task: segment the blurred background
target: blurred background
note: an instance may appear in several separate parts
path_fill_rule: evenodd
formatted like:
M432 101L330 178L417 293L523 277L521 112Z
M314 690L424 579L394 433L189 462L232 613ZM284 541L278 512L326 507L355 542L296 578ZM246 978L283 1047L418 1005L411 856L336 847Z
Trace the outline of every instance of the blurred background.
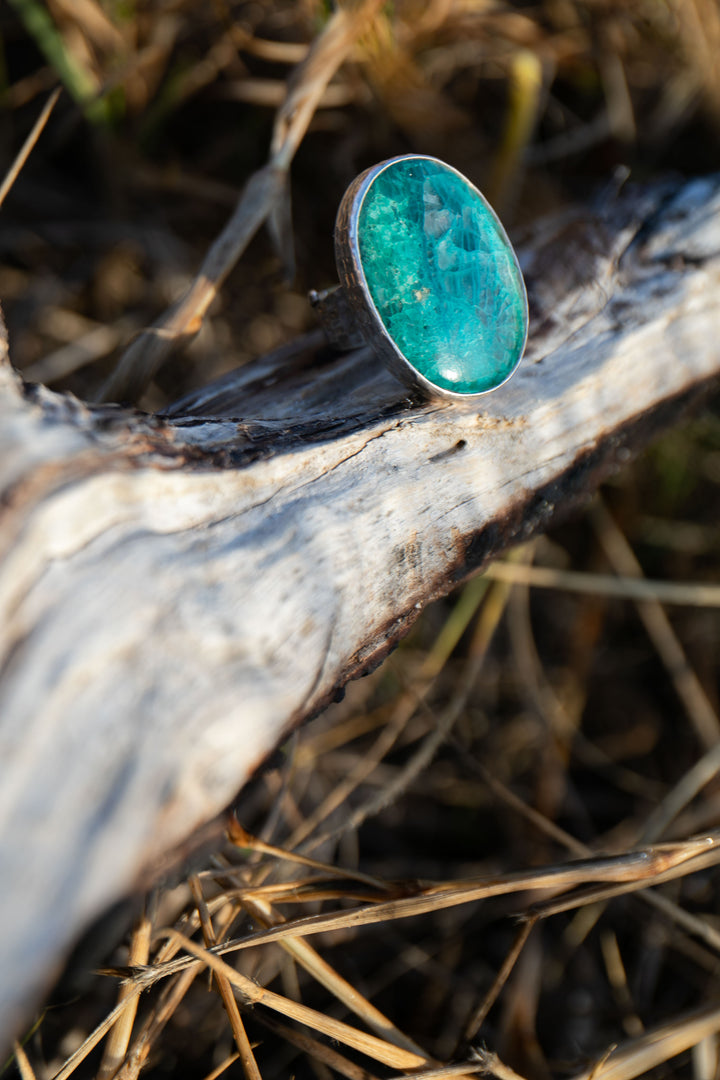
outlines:
M531 867L575 853L545 821L598 851L635 843L654 807L710 744L718 707L718 613L690 606L670 610L668 624L702 696L682 695L662 640L627 600L474 583L426 611L408 639L380 670L350 688L346 700L297 734L238 801L243 824L283 845L317 838L316 856L390 878L449 877ZM288 281L289 250L278 251L264 231L253 240L191 346L162 369L140 403L152 411L311 328L306 291L335 281L332 240L335 211L346 186L361 169L410 150L437 155L466 173L487 195L514 238L545 213L588 204L629 172L633 182L704 173L720 168L720 5L714 0L545 0L511 3L470 0L397 0L382 7L330 84L291 167L295 275ZM36 146L1 208L0 297L8 324L13 362L29 378L92 400L126 344L182 292L236 203L241 186L267 160L274 116L290 75L335 10L324 0L50 0L10 0L0 8L0 158L7 168L56 85L63 91ZM531 1080L570 1073L617 1042L713 998L720 963L717 953L630 896L596 912L558 915L533 933L508 984L475 1036ZM648 577L691 582L719 580L720 420L712 397L607 486L600 501L519 555L557 567L627 573L630 550ZM517 933L508 899L331 939L332 962L440 1060L452 1058ZM125 925L98 950L82 953L26 1042L39 1076L51 1076L114 1001L115 983L90 974L97 964L127 962ZM233 1037L219 1001L199 980L153 1045L148 1074L204 1077L228 1057ZM711 872L668 887L670 896L714 927L720 925L719 883ZM321 1076L325 1068L257 1030L263 1076ZM712 781L665 835L686 836L720 822L720 787ZM469 684L449 737L422 772L404 774L465 681ZM689 1054L656 1072L713 1080L719 1063L715 1043L704 1065ZM323 994L270 959L265 974L324 1008ZM154 901L168 919L193 902L185 885ZM422 689L426 703L398 722L402 701ZM398 780L398 798L384 809L377 795ZM90 1057L80 1071L93 1076L98 1059Z
M11 332L14 363L30 377L88 397L108 373L122 347L178 295L231 210L244 183L267 159L274 114L284 97L287 77L327 22L333 6L313 0L278 2L95 0L9 0L0 11L0 157L9 164L56 84L64 90L38 143L5 202L0 243L0 291ZM153 410L190 387L285 341L311 324L305 293L335 281L332 238L335 211L347 183L364 168L394 154L416 151L446 158L481 187L512 233L540 215L611 183L619 165L640 181L670 171L689 175L717 168L720 137L720 11L716 0L556 0L515 4L470 0L403 0L382 6L329 86L292 166L291 193L297 272L289 285L283 277L288 252L276 253L264 234L257 239L228 282L204 329L187 354L162 372L142 404Z

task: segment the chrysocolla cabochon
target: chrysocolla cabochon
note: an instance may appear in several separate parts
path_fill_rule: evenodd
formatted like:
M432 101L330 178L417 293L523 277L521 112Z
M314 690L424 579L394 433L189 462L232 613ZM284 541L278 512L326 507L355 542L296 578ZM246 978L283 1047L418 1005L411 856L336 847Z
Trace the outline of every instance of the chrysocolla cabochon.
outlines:
M374 178L366 192L359 213L357 231L360 260L370 294L387 332L409 363L433 385L460 394L475 394L494 389L511 374L521 355L526 337L527 321L524 285L509 242L492 211L477 190L456 171L434 159L414 157L392 162Z

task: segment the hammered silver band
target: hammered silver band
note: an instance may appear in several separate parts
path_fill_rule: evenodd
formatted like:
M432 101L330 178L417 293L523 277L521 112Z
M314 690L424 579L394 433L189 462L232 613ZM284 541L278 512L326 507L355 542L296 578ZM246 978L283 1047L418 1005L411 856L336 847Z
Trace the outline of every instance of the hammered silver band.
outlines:
M362 347L366 342L359 328L355 325L353 309L342 286L338 285L321 291L311 290L307 297L315 313L330 344L342 352Z

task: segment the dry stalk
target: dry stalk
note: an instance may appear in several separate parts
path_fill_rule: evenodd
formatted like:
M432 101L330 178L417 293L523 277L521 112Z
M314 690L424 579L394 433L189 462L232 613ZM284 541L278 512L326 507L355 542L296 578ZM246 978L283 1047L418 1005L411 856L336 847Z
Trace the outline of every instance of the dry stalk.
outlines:
M306 1006L261 987L235 970L218 956L170 929L167 934L176 938L186 950L217 974L223 975L240 993L242 998L250 1004L264 1006L313 1029L393 1068L406 1069L430 1063L428 1056L405 1050L377 1037L369 1035Z
M196 968L184 971L179 977L168 984L158 1004L147 1019L126 1057L125 1061L117 1073L114 1080L136 1080L157 1040L191 986L201 969Z
M643 1034L644 1026L637 1012L628 981L625 967L616 934L611 930L606 930L601 937L601 948L606 971L609 983L612 988L616 1001L623 1015L623 1023L626 1033L630 1036L637 1037Z
M315 979L364 1022L372 1031L393 1044L421 1056L426 1056L422 1048L395 1026L389 1019L325 961L310 944L302 939L287 938L278 944ZM258 925L265 927L284 924L285 920L269 903L254 896L247 896L241 900L245 909Z
M720 586L685 582L667 582L576 571L562 570L532 565L523 565L503 561L492 563L485 571L485 576L493 580L547 589L553 589L639 601L656 600L660 603L713 608L720 607Z
M499 1080L524 1080L526 1079L501 1061L497 1054L481 1050L476 1050L473 1056L477 1060L478 1064L485 1072Z
M215 1069L204 1078L204 1080L217 1080L239 1057L239 1053L235 1052L226 1057Z
M228 1018L246 1079L247 1080L262 1080L261 1075L230 984L224 975L216 973L216 984ZM206 947L211 947L216 944L216 936L200 883L196 875L190 879L190 887L199 915Z
M137 1011L138 997L132 994L131 983L122 983L118 995L118 1005L122 1004L126 998L130 998L127 1006L110 1032L105 1048L103 1057L98 1073L98 1080L107 1080L114 1075L125 1056L131 1037ZM151 922L144 911L132 933L128 960L131 966L147 964L150 950L151 932Z
M437 716L433 716L433 728L410 759L390 784L382 788L379 793L357 807L337 829L327 831L312 839L312 847L318 846L351 830L358 829L367 818L376 815L398 800L420 774L430 763L442 744L447 740L464 709L482 668L487 652L504 613L510 592L510 586L498 583L485 594L485 582L479 577L467 587L466 594L470 599L467 618L463 612L454 629L458 639L485 595L485 600L469 648L468 658L463 676L457 690L446 708ZM416 705L425 707L430 687L421 695L416 695ZM514 552L510 558L517 558L520 553Z
M462 1038L463 1045L469 1045L477 1034L504 987L537 921L537 917L531 917L523 922L519 929L515 940L485 997L479 1006L472 1014L465 1025Z
M406 886L402 897L339 912L330 912L303 917L279 926L227 941L213 948L208 955L217 956L283 939L376 924L388 920L411 917L493 897L521 892L547 891L553 893L563 892L600 882L602 887L574 894L567 900L554 903L553 911L548 906L535 908L532 913L545 917L553 912L648 887L703 869L720 861L720 833L713 833L679 843L661 844L612 856L598 856L574 862L490 878L457 880L439 884ZM160 979L176 973L193 964L192 960L180 957L167 963L132 972L136 987L146 989ZM169 928L161 934L176 941L186 937Z
M358 1065L339 1053L336 1049L330 1047L304 1032L300 1031L285 1024L270 1015L257 1013L255 1017L255 1021L266 1027L292 1045L312 1058L350 1080L379 1080L364 1067Z
M720 741L705 753L680 779L669 791L648 817L642 834L641 841L661 836L672 822L706 785L712 781L720 770Z
M16 1040L13 1044L13 1050L20 1075L22 1080L36 1080L35 1073L23 1048Z
M68 1059L63 1066L54 1076L52 1080L66 1080L112 1028L125 1011L131 1008L136 1001L142 991L140 987L130 984L127 994L86 1038L81 1045Z
M674 684L675 688L699 739L706 750L716 747L720 738L720 721L697 676L690 665L683 649L658 599L636 601L637 611ZM627 540L611 516L602 498L598 497L592 506L590 517L604 551L616 574L639 580L643 578L642 569ZM653 831L644 830L643 842L652 842L660 837L662 830L656 831L660 823L659 818ZM663 829L668 822L663 820Z
M670 1023L656 1028L614 1049L601 1063L575 1075L571 1080L631 1080L686 1051L720 1030L720 1009L716 1003L687 1014Z
M248 895L279 903L294 904L322 901L352 899L365 902L376 903L387 899L393 895L398 895L398 889L386 885L376 897L366 891L359 891L337 884L339 875L334 875L326 884L325 879L296 879L288 883L259 884L245 885L235 889L226 889L226 897L243 898ZM224 877L224 871L218 871L213 876L217 877L221 872Z
M618 896L644 889L648 886L658 885L715 865L720 861L720 852L716 848L703 854L691 856L691 868L683 861L662 871L645 883L641 877L618 884L606 885L581 889L566 899L538 904L534 906L533 913L544 918L583 906L603 903Z
M227 836L231 843L240 848L272 856L273 858L291 862L317 870L327 875L329 879L340 878L358 881L380 891L387 891L387 884L375 877L350 869L341 869L297 852L269 844L247 832L234 816L228 824Z
M559 701L544 674L532 634L527 604L528 588L524 585L522 617L510 624L515 635L518 663L528 685L533 705L547 718L548 725L564 742L571 738L575 747L579 735L574 718L567 715L567 709ZM547 837L565 846L570 853L579 857L592 856L592 850L546 816L524 802L479 761L469 757L467 763L497 797ZM649 819L640 842L649 842L656 837L655 820L662 816L672 820L680 810L714 774L720 763L716 748L704 755L670 792L666 793ZM651 890L640 892L640 899L661 912L663 916L716 951L720 953L720 933L704 919L688 912L666 896ZM624 780L631 791L636 789L628 782L632 774L613 765L616 780ZM591 743L582 748L587 757ZM598 919L603 906L598 905L597 914ZM516 588L515 597L522 595Z
M413 1080L448 1080L470 1074L481 1072L485 1069L481 1064L472 1061L457 1064L442 1066L436 1069L419 1071L412 1074ZM390 1080L401 1080L397 1077ZM401 1079L406 1080L406 1076Z
M166 986L156 1007L144 1023L133 1044L115 1075L115 1080L135 1080L156 1040L196 977L200 969L196 967L186 969ZM135 1008L139 995L138 988L128 981L130 990L88 1036L54 1076L52 1080L66 1080L75 1070L127 1010ZM167 943L171 948L161 948L156 959L156 964L161 956L165 963L178 952L179 946L175 943Z
M386 805L403 790L403 776L396 793L387 792L388 801L375 809L375 799L368 806L358 808L339 829L312 836L318 825L347 800L352 791L369 776L388 753L419 708L428 698L460 639L474 616L486 590L486 583L478 578L467 586L462 597L448 618L444 627L423 662L414 687L401 695L395 705L391 718L369 753L365 754L347 778L333 790L321 804L292 835L287 845L293 849L302 843L302 851L311 850L342 833L357 827L370 815ZM473 675L466 691L460 695L460 707L450 708L438 726L439 736L431 734L430 750L445 738L459 714L474 681L475 664L472 669ZM411 762L406 782L411 782L415 771ZM492 624L493 629L499 620L500 611Z
M44 128L60 95L61 88L57 87L50 95L36 121L0 185L0 208L11 189Z
M549 838L565 846L570 853L581 858L592 856L592 849L574 837L538 811L529 806L496 777L480 762L470 759L468 763L474 772L478 774L496 796L533 826ZM700 917L687 911L666 896L648 889L640 892L640 899L654 907L668 919L675 923L687 932L698 938L715 951L720 953L720 933L709 923Z

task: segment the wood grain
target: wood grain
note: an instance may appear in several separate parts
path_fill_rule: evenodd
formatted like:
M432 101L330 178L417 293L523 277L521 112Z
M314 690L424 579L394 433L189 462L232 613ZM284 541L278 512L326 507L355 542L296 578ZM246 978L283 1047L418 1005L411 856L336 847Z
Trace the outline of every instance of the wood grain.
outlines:
M332 359L313 334L181 401L160 418L110 405L94 406L24 383L4 358L0 379L0 1042L13 1036L80 932L102 909L151 877L159 861L220 812L288 730L326 705L346 682L381 661L426 606L508 546L544 528L708 390L720 371L720 177L608 196L595 210L539 223L519 251L529 285L532 333L526 359L512 381L494 394L467 405L415 401L365 350Z

